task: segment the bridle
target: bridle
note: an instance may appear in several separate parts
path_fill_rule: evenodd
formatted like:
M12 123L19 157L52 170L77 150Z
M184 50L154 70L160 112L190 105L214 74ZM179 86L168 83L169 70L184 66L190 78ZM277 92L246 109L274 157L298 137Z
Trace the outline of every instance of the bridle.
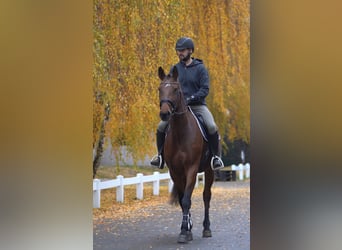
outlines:
M187 112L188 109L184 109L186 110L180 112L176 112L177 107L173 101L169 99L164 99L160 100L160 107L161 107L163 103L167 103L171 108L171 115L181 115ZM181 92L182 91L178 90L178 99L182 98L181 97ZM177 82L169 82L171 83L166 83L169 84L180 84Z
M171 100L167 99L162 99L160 102L160 107L161 107L163 103L167 103L170 107L171 105L171 113L175 112L176 108L176 106Z

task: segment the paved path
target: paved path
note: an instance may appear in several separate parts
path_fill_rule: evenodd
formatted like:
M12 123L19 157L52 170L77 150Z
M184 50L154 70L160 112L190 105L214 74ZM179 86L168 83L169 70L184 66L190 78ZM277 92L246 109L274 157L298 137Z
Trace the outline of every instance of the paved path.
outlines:
M237 181L235 182L215 182L212 189L212 198L210 212L211 228L213 237L209 238L202 238L202 224L204 211L204 207L201 195L193 195L191 212L193 221L193 241L186 244L181 244L177 243L178 235L180 233L181 211L180 207L175 207L168 204L160 204L142 209L145 211L135 211L138 213L152 213L154 216L137 216L136 219L128 221L123 219L117 220L108 220L98 224L94 221L94 245L93 250L108 250L163 249L176 249L203 250L208 249L250 250L250 194L249 181Z

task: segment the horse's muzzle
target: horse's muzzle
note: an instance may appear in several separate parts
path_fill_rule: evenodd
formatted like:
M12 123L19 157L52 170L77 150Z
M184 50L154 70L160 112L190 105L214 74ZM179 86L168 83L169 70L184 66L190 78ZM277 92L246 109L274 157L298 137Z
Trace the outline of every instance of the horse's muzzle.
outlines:
M168 111L166 112L160 112L160 114L159 114L162 121L168 121L170 119L171 113L172 112Z

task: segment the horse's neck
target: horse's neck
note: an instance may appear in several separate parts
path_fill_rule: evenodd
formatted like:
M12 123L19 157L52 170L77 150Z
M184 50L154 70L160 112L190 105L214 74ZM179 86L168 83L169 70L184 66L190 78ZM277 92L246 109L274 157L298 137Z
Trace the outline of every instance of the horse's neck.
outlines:
M193 121L194 119L187 107L184 113L178 115L174 115L171 120L170 123L171 128L173 129L173 133L178 134L186 135L188 132L188 131L193 129L194 123Z
M186 136L189 132L189 131L193 129L193 122L194 118L189 110L187 105L185 105L185 103L183 95L181 94L180 98L180 102L177 109L172 118L170 122L171 129L172 127L173 129L173 133L182 136Z
M190 110L188 110L188 106L185 103L184 97L182 93L180 95L180 100L177 106L177 108L176 113L180 114L182 113L186 113Z

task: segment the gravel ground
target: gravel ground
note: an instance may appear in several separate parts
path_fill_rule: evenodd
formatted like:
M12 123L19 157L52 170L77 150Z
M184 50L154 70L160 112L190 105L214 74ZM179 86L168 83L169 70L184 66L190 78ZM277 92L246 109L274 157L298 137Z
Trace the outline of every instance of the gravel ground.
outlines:
M136 215L125 220L124 218L115 220L111 219L102 220L101 223L94 221L93 242L93 250L111 250L116 249L120 250L151 249L188 249L192 250L203 249L250 250L250 185L249 181L236 181L234 182L214 182L212 189L212 196L210 212L211 228L213 237L209 238L202 238L202 224L204 212L204 207L201 193L198 192L192 196L192 204L191 211L193 223L192 234L193 232L193 241L186 244L181 244L177 243L178 235L180 232L180 224L182 217L180 206L174 206L164 203L142 208L135 211ZM152 216L140 216L138 215L148 214Z

